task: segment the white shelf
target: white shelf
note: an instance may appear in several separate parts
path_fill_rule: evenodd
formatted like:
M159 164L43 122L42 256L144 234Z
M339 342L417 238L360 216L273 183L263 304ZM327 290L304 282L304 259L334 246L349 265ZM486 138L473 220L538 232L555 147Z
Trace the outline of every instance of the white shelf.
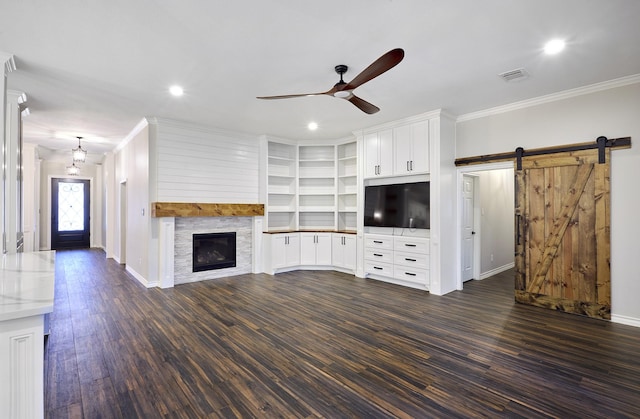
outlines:
M266 219L266 227L269 231L284 230L312 230L316 229L328 230L355 231L357 224L357 173L358 167L357 142L334 145L295 145L268 141L267 152Z

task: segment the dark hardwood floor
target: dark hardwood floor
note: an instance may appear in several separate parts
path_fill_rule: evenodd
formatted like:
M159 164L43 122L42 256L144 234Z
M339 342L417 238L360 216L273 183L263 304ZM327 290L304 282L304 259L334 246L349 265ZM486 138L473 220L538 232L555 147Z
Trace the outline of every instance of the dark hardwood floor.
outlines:
M45 357L45 409L47 418L137 418L278 417L541 417L640 417L640 329L514 303L512 272L465 284L465 290L438 297L428 293L334 272L302 271L276 275L245 275L177 286L172 289L146 289L100 250L69 250L57 252L55 305Z

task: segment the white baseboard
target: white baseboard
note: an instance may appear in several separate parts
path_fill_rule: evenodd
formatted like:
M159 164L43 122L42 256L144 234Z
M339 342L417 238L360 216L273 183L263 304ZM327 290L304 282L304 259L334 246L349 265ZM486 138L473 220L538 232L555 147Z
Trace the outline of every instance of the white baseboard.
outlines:
M611 317L611 321L615 323L618 323L636 327L640 327L640 319L626 316L612 314Z
M125 268L128 273L129 273L144 286L147 288L150 288L158 286L158 285L157 281L151 282L149 281L129 266L127 265Z
M515 264L516 263L512 262L510 263L493 269L480 274L480 278L478 279L485 279L502 272L510 269L514 268Z

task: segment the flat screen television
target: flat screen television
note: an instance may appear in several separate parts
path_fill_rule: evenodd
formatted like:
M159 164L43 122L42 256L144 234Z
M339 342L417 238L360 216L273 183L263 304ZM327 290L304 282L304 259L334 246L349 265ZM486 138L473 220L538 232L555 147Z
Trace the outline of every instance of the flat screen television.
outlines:
M364 221L364 226L381 227L430 229L430 185L428 181L409 183L365 186Z

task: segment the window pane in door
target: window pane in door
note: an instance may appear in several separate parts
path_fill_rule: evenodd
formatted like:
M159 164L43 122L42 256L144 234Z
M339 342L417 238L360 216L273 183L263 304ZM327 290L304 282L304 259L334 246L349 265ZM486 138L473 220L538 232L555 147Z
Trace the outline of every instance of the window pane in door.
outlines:
M84 183L72 183L60 182L58 190L58 231L73 231L84 230L84 210L83 206L84 200Z

